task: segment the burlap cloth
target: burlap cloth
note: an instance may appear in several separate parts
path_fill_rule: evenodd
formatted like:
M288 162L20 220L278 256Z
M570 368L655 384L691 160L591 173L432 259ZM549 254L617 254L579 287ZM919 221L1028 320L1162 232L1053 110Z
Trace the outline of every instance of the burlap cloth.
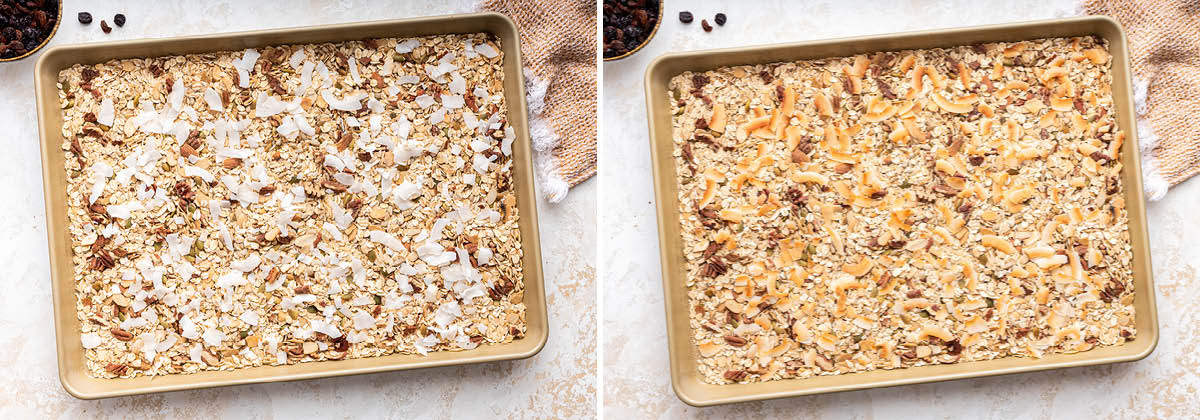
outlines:
M1100 14L1112 17L1121 23L1127 35L1135 85L1135 99L1138 103L1139 125L1139 141L1144 151L1148 148L1150 160L1143 158L1148 170L1143 170L1147 195L1152 199L1162 198L1168 186L1173 186L1200 172L1200 0L1084 0L1081 9L1084 14Z
M531 134L537 156L542 194L552 201L562 200L568 186L573 186L593 176L597 167L597 37L597 4L590 0L481 0L479 9L502 13L514 20L520 32L531 115Z

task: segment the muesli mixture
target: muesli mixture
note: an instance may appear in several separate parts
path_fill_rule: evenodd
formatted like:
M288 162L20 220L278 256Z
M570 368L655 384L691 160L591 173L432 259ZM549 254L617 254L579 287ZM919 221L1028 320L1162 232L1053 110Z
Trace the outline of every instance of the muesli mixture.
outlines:
M512 183L512 128L507 124L500 41L487 33L272 47L255 50L115 61L66 69L59 76L70 223L80 333L89 374L104 378L170 374L406 353L464 350L523 337L526 328L516 198Z
M741 383L958 362L1076 352L1122 343L1135 337L1130 245L1119 155L1125 134L1116 127L1106 40L1091 37L1046 39L727 68L679 75L672 80L675 152L692 330L702 376L710 383Z

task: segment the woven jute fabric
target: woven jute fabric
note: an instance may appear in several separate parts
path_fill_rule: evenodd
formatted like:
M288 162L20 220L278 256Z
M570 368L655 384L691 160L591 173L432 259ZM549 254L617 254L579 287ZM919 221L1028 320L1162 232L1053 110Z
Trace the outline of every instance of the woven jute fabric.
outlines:
M1158 170L1168 183L1173 186L1200 172L1200 0L1084 0L1081 10L1088 14L1107 15L1117 20L1124 27L1128 40L1131 63L1135 79L1148 83L1145 113L1140 116L1139 125L1148 123L1158 141L1151 154L1158 160Z
M502 13L514 20L519 30L525 67L548 84L541 113L559 139L551 152L557 161L561 178L572 186L594 176L597 166L597 88L596 45L597 11L595 2L588 0L485 0L480 3L480 9Z

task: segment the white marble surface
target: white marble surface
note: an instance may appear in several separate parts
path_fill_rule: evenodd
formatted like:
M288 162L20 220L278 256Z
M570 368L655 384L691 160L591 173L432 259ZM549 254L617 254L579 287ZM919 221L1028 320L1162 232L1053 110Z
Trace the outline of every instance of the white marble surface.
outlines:
M653 195L642 82L646 64L663 52L814 39L1058 17L1075 11L1072 0L1005 1L778 1L728 2L712 1L668 2L665 23L649 46L629 59L604 65L600 183L601 225L600 271L603 287L602 365L605 415L610 418L827 418L842 419L945 418L996 419L1025 418L1188 418L1200 413L1200 399L1195 392L1200 382L1200 313L1189 308L1200 298L1200 282L1195 273L1200 251L1189 239L1200 234L1194 211L1200 204L1200 180L1192 180L1171 191L1164 200L1149 205L1149 218L1161 335L1159 348L1144 361L1127 364L1074 369L741 404L700 409L684 405L670 390ZM730 22L706 35L698 25L700 18L711 18L717 12L725 12ZM696 14L696 22L686 27L678 22L677 14L684 6Z
M79 401L63 391L58 381L50 292L41 173L32 80L35 57L14 63L0 63L0 130L4 149L0 158L0 232L0 265L3 269L4 293L0 293L0 418L378 418L593 418L596 404L595 351L595 180L575 188L565 202L555 205L538 202L551 332L548 344L541 353L527 360L277 384L254 385L95 401ZM52 44L197 34L431 15L471 11L474 1L241 1L88 1L65 1L64 22ZM119 12L129 17L126 25L104 36L98 22ZM96 22L81 27L75 17L77 11L91 11Z

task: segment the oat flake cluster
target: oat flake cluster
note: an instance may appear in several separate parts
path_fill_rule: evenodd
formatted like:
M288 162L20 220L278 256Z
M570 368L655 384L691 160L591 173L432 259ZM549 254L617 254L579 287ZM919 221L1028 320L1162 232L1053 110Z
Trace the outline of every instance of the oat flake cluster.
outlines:
M1108 50L1103 40L1089 37L1034 40L717 69L701 73L685 73L672 79L674 141L692 331L702 377L709 383L743 383L925 365L1086 351L1099 346L1118 345L1135 337L1130 245L1119 155L1125 136L1115 124Z
M59 77L78 315L88 371L96 377L133 377L407 353L462 350L523 337L526 328L516 199L512 184L512 128L507 124L500 42L486 33L277 47L210 54L122 60L64 70Z

